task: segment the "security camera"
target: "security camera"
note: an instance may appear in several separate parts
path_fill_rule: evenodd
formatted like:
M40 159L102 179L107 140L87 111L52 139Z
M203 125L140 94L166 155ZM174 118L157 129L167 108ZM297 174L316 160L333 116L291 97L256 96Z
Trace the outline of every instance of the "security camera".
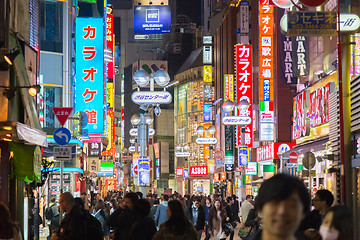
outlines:
M159 106L157 106L154 108L154 112L156 116L159 116L161 112L161 110Z

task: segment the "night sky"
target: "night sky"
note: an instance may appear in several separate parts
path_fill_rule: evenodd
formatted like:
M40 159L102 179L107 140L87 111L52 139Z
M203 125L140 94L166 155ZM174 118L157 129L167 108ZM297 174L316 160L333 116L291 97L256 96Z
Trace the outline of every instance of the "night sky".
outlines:
M202 25L201 22L201 6L202 0L177 0L177 15L181 15L180 14L189 16L192 20L192 21L196 23L197 26L201 26Z

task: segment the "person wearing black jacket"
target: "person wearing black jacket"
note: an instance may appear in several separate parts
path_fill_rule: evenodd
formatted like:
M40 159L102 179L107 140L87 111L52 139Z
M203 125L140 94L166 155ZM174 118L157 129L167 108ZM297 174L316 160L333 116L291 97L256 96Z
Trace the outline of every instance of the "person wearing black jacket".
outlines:
M125 205L126 205L124 209L120 208L114 211L109 217L106 224L112 229L115 230L114 239L117 240L128 239L128 236L131 228L136 221L137 219L137 215L134 209L135 204L139 199L138 195L134 192L130 192L125 195L124 199Z
M234 201L232 197L227 197L226 202L227 202L227 206L225 208L228 218L229 216L229 221L228 221L234 228L235 230L236 226L236 218L233 213L232 208L232 204L233 206ZM234 232L233 230L230 234L230 240L233 240L234 236Z
M134 210L137 216L136 222L131 226L130 230L129 235L126 239L133 240L152 240L153 236L157 230L155 224L154 220L149 216L150 210L150 204L148 200L146 199L140 199L135 203L134 208Z
M205 226L205 212L204 208L200 205L200 201L197 197L193 200L193 204L188 206L186 209L186 215L190 222L191 221L192 222L195 228L198 235L198 239L200 240L201 236Z

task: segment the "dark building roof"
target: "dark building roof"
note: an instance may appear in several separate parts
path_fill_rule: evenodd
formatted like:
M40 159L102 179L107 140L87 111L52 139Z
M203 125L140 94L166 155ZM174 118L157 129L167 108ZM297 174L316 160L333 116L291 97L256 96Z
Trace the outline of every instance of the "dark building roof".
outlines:
M201 47L191 52L191 53L187 59L185 61L176 74L178 74L183 72L189 69L202 66L203 64L203 58L202 51L203 53L203 48Z

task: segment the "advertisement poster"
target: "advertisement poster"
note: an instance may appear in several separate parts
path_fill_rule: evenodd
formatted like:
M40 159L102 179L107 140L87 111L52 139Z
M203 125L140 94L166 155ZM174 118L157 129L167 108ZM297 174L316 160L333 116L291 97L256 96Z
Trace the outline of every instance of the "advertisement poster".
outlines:
M148 5L144 6L140 5L138 6L134 6L134 34L149 34L162 33L166 33L170 32L171 28L171 11L170 6L166 5Z

